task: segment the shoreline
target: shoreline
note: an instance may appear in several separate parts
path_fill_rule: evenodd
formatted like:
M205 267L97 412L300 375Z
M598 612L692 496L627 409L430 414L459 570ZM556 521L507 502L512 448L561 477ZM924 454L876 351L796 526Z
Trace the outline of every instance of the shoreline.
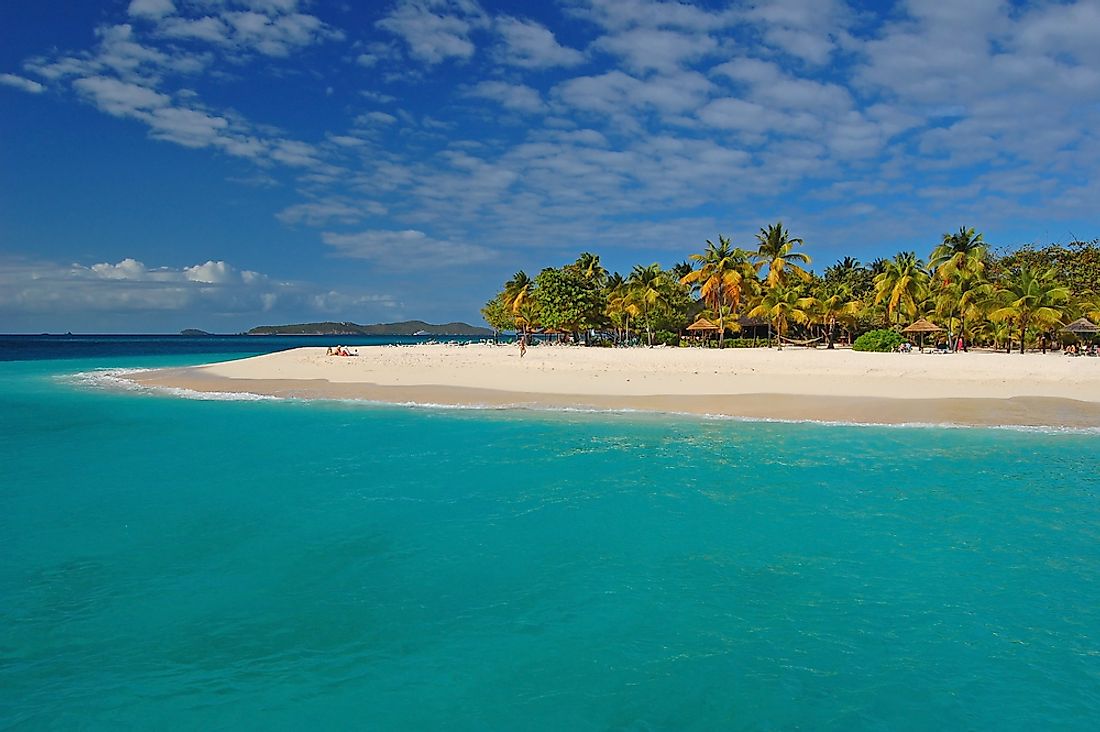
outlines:
M222 363L127 374L122 379L144 388L251 394L307 400L357 400L393 405L638 412L784 421L891 425L908 424L1041 427L1079 429L1100 427L1100 361L1052 356L979 353L944 355L858 353L809 349L751 352L745 350L532 348L522 361L514 349L500 346L416 346L362 347L358 357L329 357L320 348L302 348Z

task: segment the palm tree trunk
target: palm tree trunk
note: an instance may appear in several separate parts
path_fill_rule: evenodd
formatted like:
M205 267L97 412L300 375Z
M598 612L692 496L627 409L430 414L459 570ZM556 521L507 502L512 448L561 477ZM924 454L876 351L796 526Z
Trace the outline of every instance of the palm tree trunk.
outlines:
M828 329L828 338L827 349L834 349L835 326L836 322L835 317L830 317Z

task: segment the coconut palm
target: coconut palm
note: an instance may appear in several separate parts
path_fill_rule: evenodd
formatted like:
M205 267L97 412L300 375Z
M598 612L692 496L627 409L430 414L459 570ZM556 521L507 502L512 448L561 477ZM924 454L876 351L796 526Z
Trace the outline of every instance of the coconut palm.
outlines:
M698 270L692 270L680 278L681 283L699 288L701 298L717 316L719 332L719 348L723 344L726 327L726 316L735 316L739 309L746 278L752 278L754 273L746 252L733 246L728 238L719 234L717 246L708 239L706 250L701 254L693 254L690 258L701 265Z
M521 269L505 284L503 294L505 303L513 313L517 313L526 301L532 297L536 283Z
M824 278L831 281L843 282L849 280L855 272L865 269L858 260L850 256L846 256L835 264L825 268Z
M792 274L804 281L808 281L812 276L799 264L811 264L811 259L805 253L794 251L795 245L800 246L804 243L801 238L791 237L781 221L760 230L756 237L759 243L757 251L750 256L758 273L766 267L767 275L765 282L768 287L773 287L784 282L788 273Z
M776 284L764 293L759 304L748 313L750 317L766 319L773 323L776 331L778 348L782 350L782 339L790 322L798 324L809 322L810 317L809 311L813 306L813 298L804 296L800 287L782 284Z
M623 342L629 342L630 323L632 318L636 319L640 312L637 304L633 299L629 288L625 281L619 273L614 273L608 280L607 302L605 313L616 328L617 332L621 333Z
M641 310L646 322L648 346L653 347L652 321L650 317L652 309L665 299L664 275L659 264L655 263L648 266L636 265L627 280L627 284L633 300Z
M875 294L874 304L886 303L887 320L895 321L902 313L912 320L916 318L926 297L929 278L921 260L912 252L900 252L891 260L885 262L883 271L874 278Z
M1020 354L1025 352L1027 331L1031 327L1047 327L1058 323L1063 315L1063 306L1069 302L1070 290L1055 281L1056 272L1054 268L1046 270L1035 270L1027 266L1020 266L994 294L1001 306L988 313L992 321L1012 321L1020 340Z
M931 255L928 268L949 278L955 275L979 275L984 270L988 248L983 239L983 235L972 228L961 227L957 233L944 233L942 243L936 246Z
M826 327L827 337L827 349L834 349L836 326L838 322L853 320L858 315L862 308L862 301L854 297L849 286L841 283L825 285L816 297L810 298L810 310L812 319Z
M691 262L685 260L674 264L670 270L671 275L677 279L682 281L684 277L688 275L693 269Z
M607 280L608 276L608 272L601 264L599 256L588 252L583 252L571 267L577 271L587 280L599 287L603 287Z

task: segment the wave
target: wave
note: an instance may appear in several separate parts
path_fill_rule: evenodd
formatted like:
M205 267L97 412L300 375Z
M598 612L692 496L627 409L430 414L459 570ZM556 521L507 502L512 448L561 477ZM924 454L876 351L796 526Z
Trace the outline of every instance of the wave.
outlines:
M85 387L162 395L202 401L274 401L304 403L316 402L371 407L391 407L437 411L534 412L538 413L643 416L668 416L691 420L773 424L798 424L856 428L939 429L985 429L1055 435L1100 435L1100 427L1076 427L1053 425L977 425L943 422L883 422L830 420L807 418L781 418L640 409L624 407L586 407L541 405L526 403L446 403L423 401L390 401L371 399L337 398L323 399L275 396L242 391L200 391L183 388L140 384L127 377L152 370L143 368L104 368L66 375L59 378Z
M206 392L176 387L142 385L126 377L150 371L153 369L133 368L103 368L60 376L61 380L89 388L116 391L122 390L138 393L154 393L188 399L212 401L279 401L281 397L245 392Z

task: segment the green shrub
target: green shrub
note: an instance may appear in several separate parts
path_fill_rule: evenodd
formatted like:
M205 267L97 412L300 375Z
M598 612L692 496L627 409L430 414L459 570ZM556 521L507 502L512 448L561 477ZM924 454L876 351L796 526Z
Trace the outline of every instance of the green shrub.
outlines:
M653 345L680 346L680 337L678 334L664 330L659 330L653 333Z
M879 329L870 331L859 336L853 344L852 349L856 351L883 352L893 352L906 340L901 334L889 329Z

